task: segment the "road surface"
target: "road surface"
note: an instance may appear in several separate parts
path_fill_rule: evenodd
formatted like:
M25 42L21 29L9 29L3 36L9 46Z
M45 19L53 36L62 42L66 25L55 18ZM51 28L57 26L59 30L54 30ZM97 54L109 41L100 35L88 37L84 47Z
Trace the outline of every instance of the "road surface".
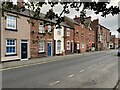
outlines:
M118 78L118 57L116 56L117 50L109 50L105 51L102 51L98 53L89 53L86 55L79 56L72 58L70 58L66 60L62 60L48 63L37 65L32 66L24 67L8 70L2 71L2 74L3 88L113 88L117 82Z

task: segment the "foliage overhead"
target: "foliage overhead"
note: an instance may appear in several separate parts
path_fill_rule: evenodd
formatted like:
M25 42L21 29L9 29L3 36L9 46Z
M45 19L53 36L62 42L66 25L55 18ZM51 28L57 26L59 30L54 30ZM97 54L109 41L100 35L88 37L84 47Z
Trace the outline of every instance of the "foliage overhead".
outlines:
M95 14L101 14L102 17L106 17L109 14L115 15L119 14L120 10L119 7L115 6L113 6L107 7L107 5L111 3L107 2L94 2L96 1L92 2L93 1L87 2L74 2L69 0L68 2L67 2L63 0L60 1L56 0L48 0L48 2L39 2L35 1L31 2L24 3L26 2L22 3L25 4L21 7L17 5L13 4L13 2L2 2L2 12L3 12L2 14L4 15L4 11L15 10L13 11L21 12L25 11L25 7L26 8L30 11L34 12L35 13L31 14L31 17L34 17L39 19L40 18L41 10L43 6L43 5L47 5L47 4L51 6L51 9L45 14L45 18L47 18L51 20L53 19L57 19L57 24L58 24L63 21L63 17L61 17L65 14L69 14L70 12L70 8L72 8L76 10L76 11L80 13L80 16L79 16L82 23L84 22L84 18L86 17L86 12L87 10L91 10L94 11ZM57 5L60 4L63 8L63 9L59 15L54 12L53 9L54 7L55 9L56 5ZM82 11L81 9L82 7Z

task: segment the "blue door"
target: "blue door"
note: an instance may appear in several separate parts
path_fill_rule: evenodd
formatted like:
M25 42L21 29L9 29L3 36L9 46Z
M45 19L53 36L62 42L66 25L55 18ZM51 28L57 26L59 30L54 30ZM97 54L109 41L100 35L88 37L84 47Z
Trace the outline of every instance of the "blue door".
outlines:
M52 51L52 48L51 43L48 43L48 56L52 56L51 49Z

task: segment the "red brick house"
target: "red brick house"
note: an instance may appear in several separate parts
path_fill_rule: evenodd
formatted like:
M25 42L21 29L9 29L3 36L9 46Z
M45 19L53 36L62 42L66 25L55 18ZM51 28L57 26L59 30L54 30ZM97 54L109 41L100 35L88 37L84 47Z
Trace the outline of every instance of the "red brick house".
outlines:
M78 17L76 17L73 19L66 17L65 18L65 22L73 28L74 28L74 50L75 54L77 52L78 53L87 51L86 50L86 32L87 32L84 26L84 25L81 24Z
M30 37L31 37L30 40L31 40L30 44L30 48L31 58L35 58L49 56L53 56L54 54L54 39L52 38L54 38L53 34L54 36L53 28L52 24L55 22L49 20L43 19L40 20L34 19L29 20L34 24L32 25L31 23L31 27L30 32L31 30ZM46 25L43 24L45 20L46 21L48 22L48 25L44 26Z
M95 19L97 20L93 20L92 25L93 30L95 30L95 37L96 41L95 39L96 43L95 41L96 50L102 50L109 49L110 39L110 30L102 25L99 24L99 19Z
M117 37L115 35L111 35L110 38L110 49L114 49L118 48L118 44L119 38L115 38Z
M74 53L74 28L71 27L65 23L63 23L64 29L64 44L65 54L70 54Z
M91 17L89 17L85 18L84 24L81 24L80 19L80 17L75 16L74 20L80 24L80 29L81 33L80 31L81 37L80 39L81 43L81 51L83 52L88 51L95 50L95 32L92 28L92 27L91 23L92 25ZM84 39L83 37L84 35ZM83 49L83 47L84 47L84 48Z
M84 22L86 30L87 30L86 35L86 41L87 45L86 43L87 47L87 51L94 51L95 49L95 41L96 43L95 38L95 33L96 35L94 28L93 30L92 24L91 17L87 17L86 19L85 17L85 22Z
M74 20L70 18L65 16L64 19L64 20L66 23L67 24L73 28L74 28L74 53L80 53L80 37L81 39L80 34L80 25Z

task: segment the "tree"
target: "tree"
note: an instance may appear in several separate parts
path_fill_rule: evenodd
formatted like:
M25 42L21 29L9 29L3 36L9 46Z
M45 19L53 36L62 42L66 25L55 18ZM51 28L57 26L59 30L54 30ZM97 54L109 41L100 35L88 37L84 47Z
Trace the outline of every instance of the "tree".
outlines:
M97 2L93 1L95 2L89 1L90 2L85 2L82 0L79 2L75 2L72 0L66 0L68 1L60 0L62 1L54 0L48 0L48 2L45 2L45 0L41 2L37 1L30 2L24 3L26 2L21 2L22 4L22 6L19 6L19 4L15 5L15 4L12 3L14 2L2 2L2 13L3 11L2 15L4 16L4 12L8 11L13 10L17 12L24 12L26 7L31 13L32 10L32 12L31 16L35 18L40 19L41 8L42 8L44 4L48 4L50 5L52 9L51 9L45 14L45 18L50 19L51 19L51 20L56 18L57 20L57 24L59 25L61 21L62 23L63 19L62 15L64 14L68 14L70 13L70 9L68 8L72 8L74 9L78 12L80 13L80 19L81 23L84 23L84 19L86 16L86 10L90 10L94 11L95 15L96 14L102 13L101 14L102 17L106 17L109 14L115 15L119 14L120 10L119 7L115 6L113 6L107 7L108 3L109 4L111 3L107 0L106 2ZM57 4L61 4L63 8L63 9L59 15L57 14L55 14L57 13L53 11L53 8L55 8ZM82 8L82 10L79 9Z

